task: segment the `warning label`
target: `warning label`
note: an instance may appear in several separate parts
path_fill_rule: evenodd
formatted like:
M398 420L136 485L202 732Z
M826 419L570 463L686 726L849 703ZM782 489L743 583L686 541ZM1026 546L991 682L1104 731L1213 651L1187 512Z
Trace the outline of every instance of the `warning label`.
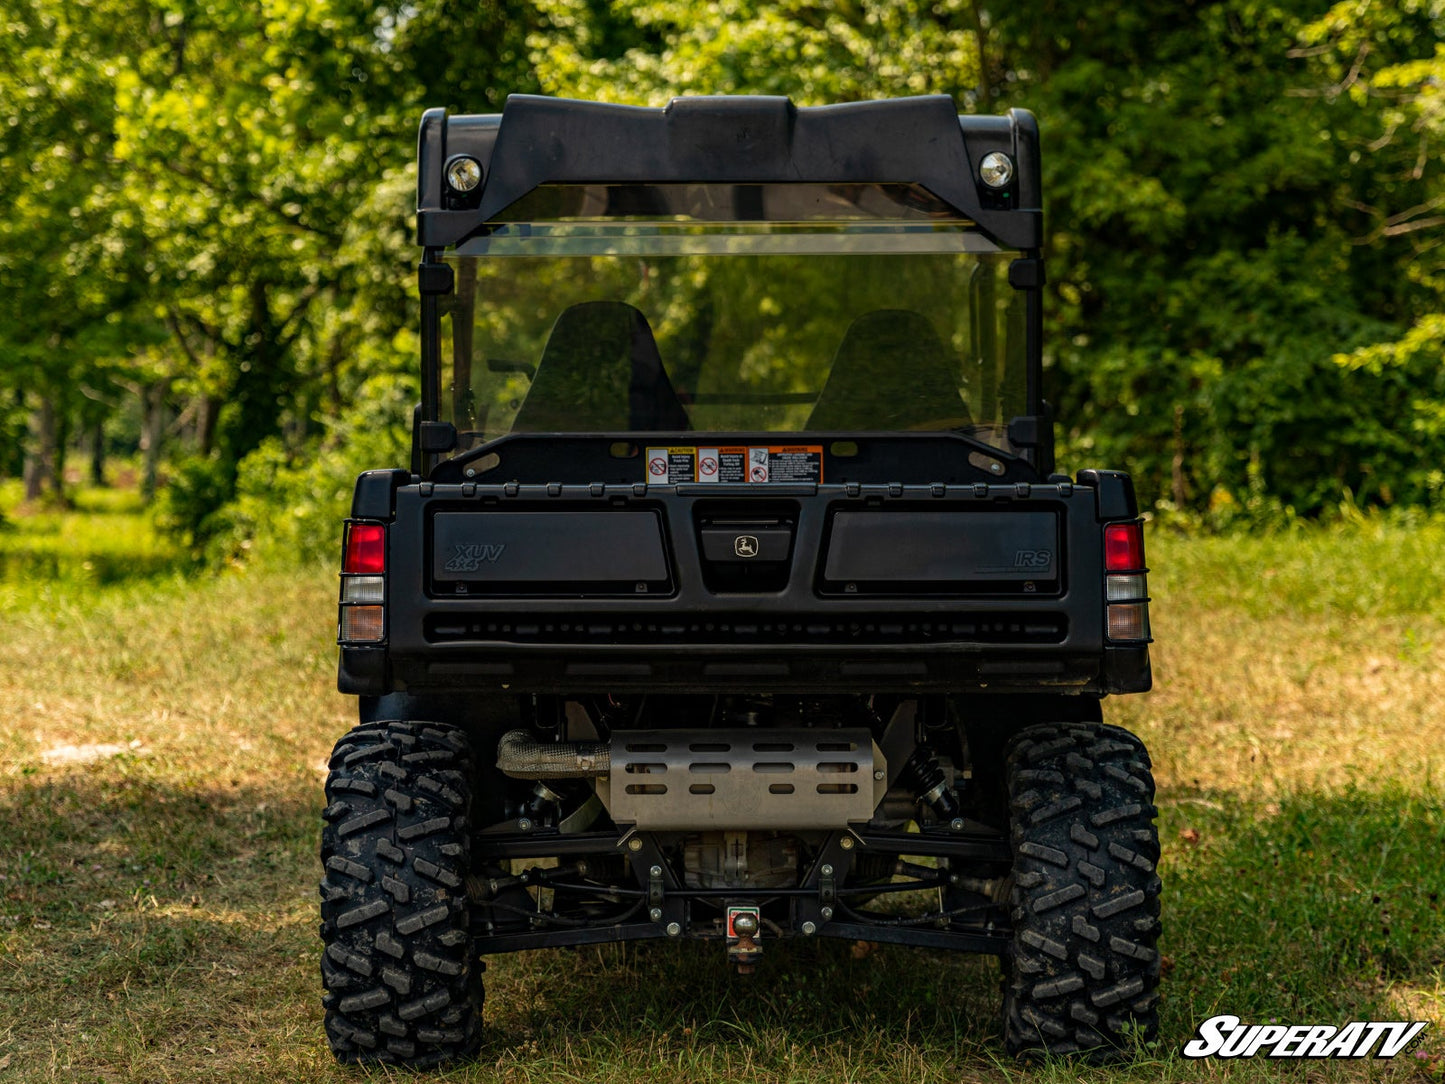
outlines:
M769 482L811 482L818 483L822 481L822 446L785 446L767 448Z
M749 484L792 483L822 483L822 447L817 445L775 446L697 447L652 447L647 449L647 481L658 484L701 483Z
M696 480L697 472L697 449L693 447L647 448L648 481L655 483L677 484Z

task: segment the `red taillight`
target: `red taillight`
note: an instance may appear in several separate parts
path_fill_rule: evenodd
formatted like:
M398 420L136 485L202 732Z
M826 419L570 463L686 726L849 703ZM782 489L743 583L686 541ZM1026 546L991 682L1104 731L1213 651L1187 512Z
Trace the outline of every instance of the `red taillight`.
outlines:
M1142 526L1139 522L1105 524L1104 529L1106 635L1111 642L1146 643L1151 639L1148 606L1148 595Z
M346 573L381 573L385 571L385 529L381 524L353 523L347 527L342 571Z
M385 639L385 602L386 596L385 567L385 527L380 523L347 522L344 535L338 631L338 640L343 644L378 644Z
M1142 523L1116 523L1106 525L1104 531L1105 569L1110 572L1119 572L1141 570L1145 568Z

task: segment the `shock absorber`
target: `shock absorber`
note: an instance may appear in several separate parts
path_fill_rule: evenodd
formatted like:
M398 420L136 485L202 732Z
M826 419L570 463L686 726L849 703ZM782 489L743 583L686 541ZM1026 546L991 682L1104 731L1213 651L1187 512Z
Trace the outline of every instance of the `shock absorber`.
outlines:
M921 744L916 747L899 776L900 781L909 786L923 803L929 806L942 821L950 822L959 815L960 808L956 795L947 783L944 772L929 749Z

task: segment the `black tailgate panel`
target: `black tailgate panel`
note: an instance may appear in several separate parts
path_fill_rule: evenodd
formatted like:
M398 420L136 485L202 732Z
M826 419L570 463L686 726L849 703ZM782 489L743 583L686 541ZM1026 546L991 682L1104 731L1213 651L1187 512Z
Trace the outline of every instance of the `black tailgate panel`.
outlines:
M442 592L473 591L492 593L551 594L584 592L636 594L670 590L669 566L659 515L650 511L523 511L439 512L433 519L432 581Z
M838 511L832 518L819 588L826 593L908 592L913 593L1056 593L1060 587L1059 517L1055 511L986 508L977 510Z

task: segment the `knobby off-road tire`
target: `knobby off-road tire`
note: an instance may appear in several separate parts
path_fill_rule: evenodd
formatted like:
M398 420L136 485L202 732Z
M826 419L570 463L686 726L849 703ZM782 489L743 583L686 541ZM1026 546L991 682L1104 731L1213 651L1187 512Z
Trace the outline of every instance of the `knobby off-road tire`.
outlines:
M1006 1048L1016 1055L1092 1053L1101 1058L1133 1040L1149 1041L1157 1037L1159 962L1157 950L1160 882L1154 870L1159 857L1151 766L1143 744L1126 730L1097 723L1032 725L1012 740L1006 757L1014 867L1010 914L1014 932L1011 960L1005 962L1004 1019Z
M472 951L465 883L469 868L470 757L465 732L445 724L391 720L358 726L337 744L329 763L321 854L324 871L321 890L325 1027L334 1055L342 1062L378 1061L425 1068L470 1055L480 1042L481 968Z

